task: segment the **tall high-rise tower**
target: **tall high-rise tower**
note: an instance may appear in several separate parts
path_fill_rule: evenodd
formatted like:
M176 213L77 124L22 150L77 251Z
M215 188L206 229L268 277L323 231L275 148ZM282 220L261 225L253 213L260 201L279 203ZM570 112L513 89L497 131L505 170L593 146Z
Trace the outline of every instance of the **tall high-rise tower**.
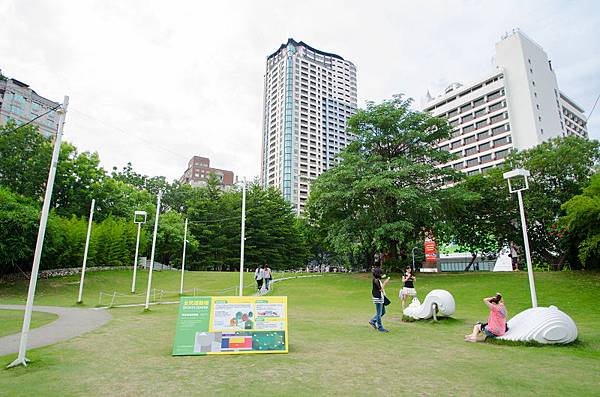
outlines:
M261 181L264 186L274 186L280 189L286 199L290 201L299 214L303 211L310 188L310 182L323 172L333 165L335 155L353 139L346 131L346 120L356 112L357 98L356 68L352 62L345 60L340 56L315 49L302 42L297 42L290 38L285 44L267 58L264 86L263 128L261 162Z

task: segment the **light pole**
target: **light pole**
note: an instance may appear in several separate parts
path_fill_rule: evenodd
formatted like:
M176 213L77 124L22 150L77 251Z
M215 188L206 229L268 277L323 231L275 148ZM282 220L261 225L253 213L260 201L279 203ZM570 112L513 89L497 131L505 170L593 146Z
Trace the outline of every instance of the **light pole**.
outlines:
M143 211L134 211L134 221L138 226L136 243L136 247L134 263L133 274L131 293L135 293L136 279L137 264L138 260L139 244L141 225L146 223L147 212Z
M14 367L22 364L26 367L28 359L25 356L27 348L28 335L30 327L33 303L34 299L44 239L49 211L50 207L55 176L58 162L65 119L69 101L69 97L65 96L62 106L57 111L59 118L58 129L53 150L43 204L34 255L27 299L20 341L18 356L8 367Z
M242 191L242 209L241 232L240 267L239 296L243 296L243 277L244 265L245 233L245 218L246 196L246 181L245 176L243 180Z
M95 199L92 200L89 219L88 223L88 227L84 252L84 256L83 260L81 277L80 281L80 285L77 303L82 303L82 297L83 289L85 274L87 259L89 244L92 226L93 220L93 216L95 204Z
M524 206L521 192L528 189L528 178L531 173L527 170L518 168L512 171L507 172L502 175L508 181L509 191L511 193L517 193L519 204L520 213L524 245L527 263L528 275L531 295L532 307L537 308L537 299L532 267L529 243L528 238L527 229ZM511 178L524 177L524 182L522 186L515 188L514 189L511 183Z
M152 275L153 271L156 241L160 208L161 197L163 192L160 190L157 196L157 201L155 219L153 238L152 245L150 265L146 298L145 306L145 310L149 310L149 303L150 295L152 280Z
M187 238L188 220L187 218L185 219L184 234L183 250L182 259L181 276L180 291L180 295L183 295L184 278L185 260L186 250Z

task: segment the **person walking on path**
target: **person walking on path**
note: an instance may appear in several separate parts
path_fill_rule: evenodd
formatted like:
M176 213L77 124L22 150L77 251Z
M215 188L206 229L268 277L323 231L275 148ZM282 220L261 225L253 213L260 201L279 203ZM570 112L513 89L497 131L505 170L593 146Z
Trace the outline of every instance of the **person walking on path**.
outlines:
M484 303L490 310L490 312L487 323L482 323L480 322L476 323L471 334L465 336L465 342L473 342L484 341L488 337L494 338L505 334L507 330L506 320L508 314L501 294L496 292L496 296L484 298ZM480 333L484 333L484 338L479 340L478 336Z
M372 272L373 276L372 283L372 301L375 305L376 313L374 317L368 322L372 327L380 332L390 332L382 326L382 318L385 314L385 300L386 300L384 288L386 286L390 279L388 278L383 281L381 280L382 276L382 271L380 267L375 267Z
M399 293L401 301L402 307L402 311L404 311L405 307L406 300L408 296L415 298L417 295L416 290L414 287L414 283L416 278L413 274L413 269L409 266L405 267L405 272L402 278L403 286Z
M263 285L264 275L264 265L263 265L256 268L254 277L257 283L257 290L260 291Z
M264 269L264 281L266 290L269 291L272 278L271 270L268 265L265 264Z

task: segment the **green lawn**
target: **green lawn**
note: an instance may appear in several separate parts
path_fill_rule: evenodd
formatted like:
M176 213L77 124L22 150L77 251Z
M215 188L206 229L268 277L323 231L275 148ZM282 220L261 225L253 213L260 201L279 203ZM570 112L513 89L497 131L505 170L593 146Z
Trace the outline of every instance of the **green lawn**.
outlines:
M0 337L16 333L21 331L23 322L24 311L16 310L0 310ZM57 319L59 317L53 313L37 312L33 311L30 328L36 328L44 325Z
M494 395L596 396L600 394L600 273L536 273L539 306L556 305L574 318L579 330L579 341L569 346L518 346L494 343L470 344L463 342L463 337L477 320L486 320L487 311L481 300L497 291L503 292L509 313L513 315L530 306L527 273L419 275L416 286L421 298L432 288L448 289L456 298L457 310L453 318L434 323L430 321L401 323L400 305L396 300L383 320L390 334L375 333L367 323L374 310L370 298L370 276L365 274L339 275L285 281L275 286L275 293L289 297L290 354L187 357L170 356L175 329L177 305L160 305L145 314L140 307L111 309L114 319L107 325L86 335L55 345L30 351L28 355L33 361L30 367L0 371L0 394L9 396L26 394L50 396L66 395L123 396L143 395L304 396L359 395L474 396L483 393ZM90 273L87 278L85 301L90 307L97 304L99 292L128 291L131 271ZM73 305L77 292L76 277L40 281L36 304ZM238 282L238 273L189 272L185 288L220 289L233 286ZM22 302L26 294L26 283L0 289L0 302L13 303ZM179 276L176 272L154 273L157 289L178 290ZM397 296L399 285L398 277L394 277L387 294ZM142 272L139 285L142 292L148 274ZM16 355L0 357L0 363L8 364Z

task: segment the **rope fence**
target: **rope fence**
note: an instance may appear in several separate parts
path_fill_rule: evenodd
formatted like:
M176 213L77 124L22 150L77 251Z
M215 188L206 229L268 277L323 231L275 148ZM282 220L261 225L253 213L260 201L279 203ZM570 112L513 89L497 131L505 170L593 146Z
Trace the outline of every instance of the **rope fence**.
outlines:
M150 302L154 304L163 303L166 298L175 298L181 296L198 296L198 294L205 295L225 295L233 293L237 296L239 291L238 285L221 289L215 290L196 288L183 290L183 294L178 290L167 290L155 288L151 289L151 297ZM99 291L98 306L104 306L107 308L140 304L144 303L146 292L138 293L120 293L116 291L110 292ZM244 289L253 287L255 283L250 283L243 286Z

